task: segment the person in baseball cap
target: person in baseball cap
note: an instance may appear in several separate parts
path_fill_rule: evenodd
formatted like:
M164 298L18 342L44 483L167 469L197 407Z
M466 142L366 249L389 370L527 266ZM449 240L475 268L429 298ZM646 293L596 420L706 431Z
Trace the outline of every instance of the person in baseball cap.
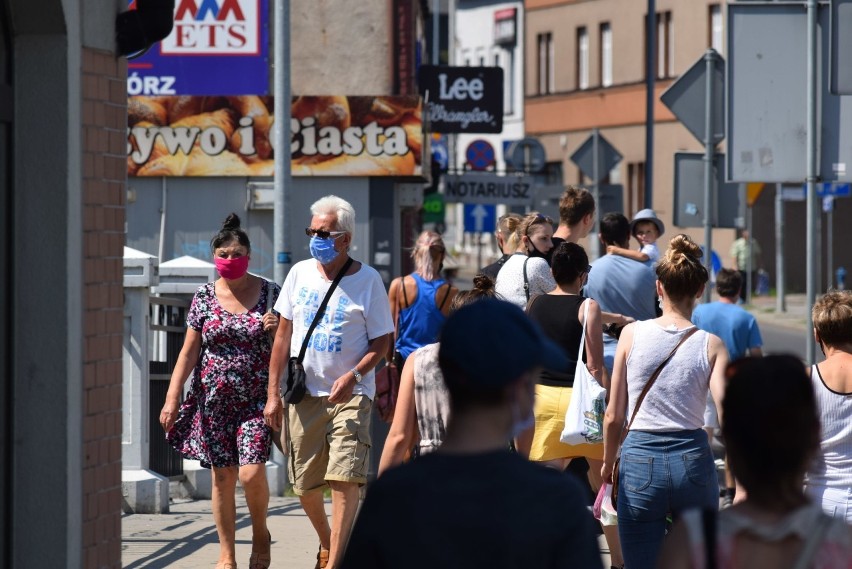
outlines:
M593 519L585 506L585 495L576 481L559 471L535 464L508 450L508 439L533 418L534 387L540 367L566 371L569 363L562 350L539 330L518 306L505 301L485 299L460 308L447 319L440 335L439 364L449 393L451 410L445 439L438 449L400 466L387 470L369 487L350 539L341 569L388 566L422 569L437 567L488 567L492 569L524 569L530 567L576 567L601 569L601 561ZM422 547L424 537L441 547Z

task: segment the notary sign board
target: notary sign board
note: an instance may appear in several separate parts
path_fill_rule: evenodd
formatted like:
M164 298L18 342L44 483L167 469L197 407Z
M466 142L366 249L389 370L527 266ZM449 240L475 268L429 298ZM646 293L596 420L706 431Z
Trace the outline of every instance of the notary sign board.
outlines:
M533 177L529 176L500 175L491 173L465 173L454 175L445 175L441 177L440 186L443 190L445 202L459 202L471 204L531 205L533 198Z
M458 67L425 65L420 67L419 82L421 93L428 102L427 121L431 126L431 132L440 133L501 133L503 120L503 96L504 88L503 69L499 67Z

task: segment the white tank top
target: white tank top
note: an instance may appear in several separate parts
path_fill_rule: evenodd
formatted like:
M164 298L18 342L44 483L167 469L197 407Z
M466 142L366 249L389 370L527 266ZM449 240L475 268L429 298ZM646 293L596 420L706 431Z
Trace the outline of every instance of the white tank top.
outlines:
M711 371L708 355L709 333L699 330L685 341L666 365L644 399L631 430L658 432L701 429L704 425L704 415ZM633 343L627 358L627 382L629 402L627 420L631 417L640 393L650 377L679 341L693 326L681 329L667 329L650 320L634 323Z
M814 388L816 401L822 427L821 448L807 476L807 484L847 490L852 486L852 394L835 392L824 383L817 366L812 366L811 377Z

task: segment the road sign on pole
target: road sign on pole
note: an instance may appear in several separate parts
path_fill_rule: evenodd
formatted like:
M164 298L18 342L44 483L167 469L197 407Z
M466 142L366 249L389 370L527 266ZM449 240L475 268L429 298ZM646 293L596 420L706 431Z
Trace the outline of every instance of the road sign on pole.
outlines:
M706 125L705 120L707 97L706 87L707 75L707 53L700 58L674 83L661 95L660 99L678 119L701 143L705 142ZM713 50L709 50L713 52L713 90L711 94L713 119L711 143L715 146L725 138L724 127L725 112L724 89L725 61Z
M489 232L495 229L496 223L496 206L492 205L478 204L464 204L464 231L478 233Z
M613 145L595 130L571 156L571 160L579 167L583 174L591 179L593 184L598 183L622 160L622 156ZM594 143L597 138L597 157L593 156L596 151Z
M674 153L674 208L673 223L680 227L703 227L705 218L703 178L704 174L704 155L700 153ZM710 207L709 218L712 222L712 227L721 228L744 227L745 205L741 199L740 183L725 183L724 178L724 154L715 154L713 179L714 187L713 194L715 198Z
M536 138L526 137L514 143L509 147L507 155L512 166L515 170L532 173L541 171L544 167L546 163L546 153L543 146Z

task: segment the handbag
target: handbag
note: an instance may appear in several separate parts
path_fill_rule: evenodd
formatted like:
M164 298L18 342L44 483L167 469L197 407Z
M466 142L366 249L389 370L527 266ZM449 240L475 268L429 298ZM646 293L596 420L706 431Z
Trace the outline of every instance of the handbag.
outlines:
M583 321L583 329L579 346L571 398L565 416L565 423L560 438L561 442L571 445L599 443L603 441L603 419L605 408L606 391L592 375L583 361L583 356L585 348L585 339L590 301L586 300Z
M353 259L350 257L336 276L330 286L305 336L298 356L289 358L288 363L288 375L283 396L286 403L297 404L303 399L307 391L305 370L302 363L311 337L314 330L322 318L333 291L353 263Z
M398 352L393 359L398 360L392 363L388 363L375 373L375 383L376 387L374 405L379 416L383 421L389 424L392 423L400 385L401 368L399 365L401 359Z
M636 417L640 407L649 390L660 374L663 369L672 358L681 345L699 329L694 327L682 337L663 361L658 366L644 386L638 398L631 418L622 434L621 443L623 443ZM611 498L613 505L617 507L617 499L619 487L619 483L618 479L620 462L620 454L616 459L613 467L612 480L612 491Z

